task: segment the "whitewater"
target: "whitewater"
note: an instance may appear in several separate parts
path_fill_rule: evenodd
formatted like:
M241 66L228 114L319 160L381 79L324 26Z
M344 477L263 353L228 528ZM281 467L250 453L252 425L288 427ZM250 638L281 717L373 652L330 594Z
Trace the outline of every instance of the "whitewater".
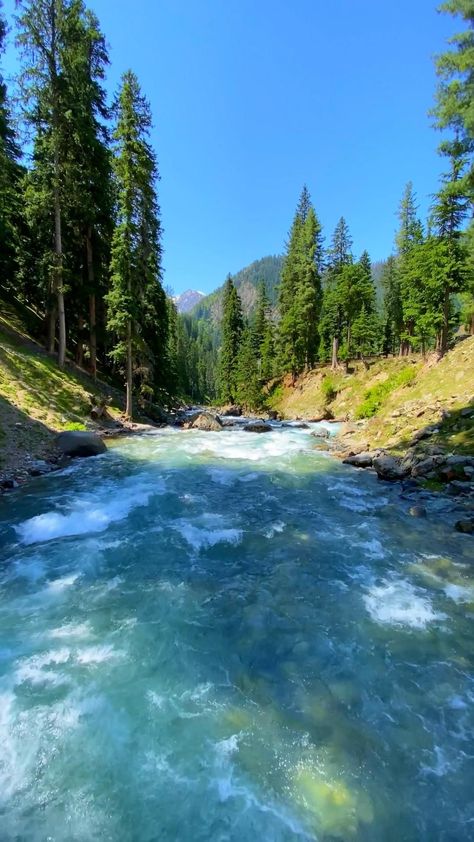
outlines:
M427 520L411 518L398 486L380 482L370 473L342 465L317 446L318 425L303 429L276 427L263 435L230 429L215 433L166 429L116 442L104 455L74 463L68 469L33 481L0 501L0 839L4 842L108 840L218 842L316 840L323 842L425 842L474 839L474 578L472 538L453 532L434 511Z

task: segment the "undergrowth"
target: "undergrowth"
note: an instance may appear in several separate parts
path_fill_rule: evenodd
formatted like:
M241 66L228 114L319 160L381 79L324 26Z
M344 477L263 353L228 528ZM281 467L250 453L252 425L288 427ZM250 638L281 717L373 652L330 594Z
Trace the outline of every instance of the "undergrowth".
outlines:
M371 388L365 393L363 402L360 404L355 413L355 418L359 420L373 417L379 411L388 395L395 390L399 388L411 385L416 378L417 371L415 367L410 366L403 369L395 375L393 375L386 380L377 384Z

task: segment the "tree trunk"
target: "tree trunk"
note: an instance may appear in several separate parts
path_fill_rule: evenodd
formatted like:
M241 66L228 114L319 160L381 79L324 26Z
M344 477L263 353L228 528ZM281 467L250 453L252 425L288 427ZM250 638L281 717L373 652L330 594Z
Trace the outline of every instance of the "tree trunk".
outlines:
M126 407L125 414L128 419L131 420L133 416L133 377L132 354L132 326L130 318L127 323L127 336L126 340L127 346L126 375Z
M56 309L53 305L49 311L47 315L47 319L48 323L47 328L48 332L47 341L47 348L50 353L54 353L55 349L55 341L56 327L57 313Z
M92 232L90 227L87 232L86 239L87 267L87 273L89 288L89 332L90 371L95 381L97 374L97 337L96 314L95 280L94 273L92 242Z
M339 339L334 335L332 346L332 356L331 369L335 371L338 367L338 359Z
M440 359L445 354L448 348L449 336L449 325L450 303L449 290L445 289L443 304L443 322L440 333L439 355Z
M84 324L84 318L81 316L79 316L78 321L78 337L76 347L75 357L75 361L78 366L82 366L83 362L84 345L82 340L83 336Z
M59 337L58 360L59 368L63 368L65 363L66 347L66 329L64 299L63 285L62 248L61 215L61 211L58 187L56 183L54 194L55 230L55 246L56 264L55 281L59 326ZM58 157L56 152L55 157L56 181L57 177Z

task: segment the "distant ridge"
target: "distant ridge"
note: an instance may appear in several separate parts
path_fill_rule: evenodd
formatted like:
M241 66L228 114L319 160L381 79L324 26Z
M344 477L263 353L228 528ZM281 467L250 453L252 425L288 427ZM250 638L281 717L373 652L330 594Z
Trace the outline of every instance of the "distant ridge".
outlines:
M205 294L199 291L189 289L173 299L179 313L189 313L205 296Z
M255 261L232 276L234 282L238 290L242 303L243 312L247 317L253 313L256 304L259 281L263 279L265 281L267 293L272 307L276 306L278 293L277 292L283 261L283 257L279 255L270 255ZM214 292L202 298L192 309L192 315L198 318L209 319L215 324L219 324L222 314L222 303L223 285Z

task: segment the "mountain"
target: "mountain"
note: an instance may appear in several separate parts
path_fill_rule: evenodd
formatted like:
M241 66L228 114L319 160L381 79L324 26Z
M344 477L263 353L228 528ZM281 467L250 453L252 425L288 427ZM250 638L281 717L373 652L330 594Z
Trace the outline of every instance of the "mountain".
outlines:
M267 293L272 306L276 307L277 297L277 288L279 283L283 260L283 256L273 255L255 261L232 276L234 283L238 290L242 303L243 312L247 317L253 313L257 299L259 281L263 279L266 284ZM214 292L200 300L192 309L192 315L199 319L208 319L215 325L219 324L222 314L222 307L223 285Z
M187 290L173 299L179 313L188 313L205 297L204 293L194 290Z

